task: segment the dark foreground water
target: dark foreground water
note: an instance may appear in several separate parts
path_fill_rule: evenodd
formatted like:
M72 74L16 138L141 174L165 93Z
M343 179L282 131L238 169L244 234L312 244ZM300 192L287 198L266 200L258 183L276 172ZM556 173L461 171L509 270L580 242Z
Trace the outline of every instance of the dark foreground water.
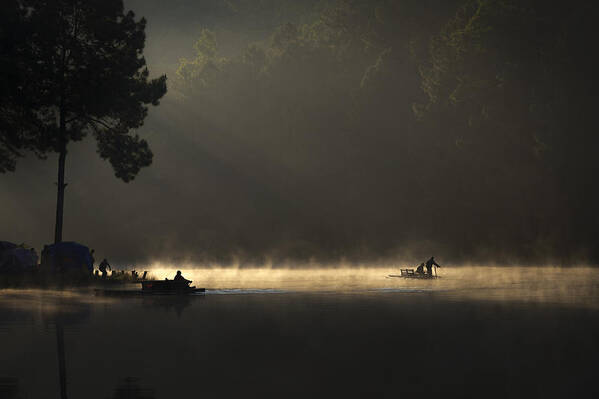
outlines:
M317 397L380 398L384 397L529 398L599 398L599 308L596 273L582 270L577 278L561 286L558 270L552 279L533 278L536 273L490 286L471 281L458 283L458 276L449 274L444 281L409 282L386 279L379 273L379 288L375 277L337 282L327 289L301 289L296 276L252 289L247 281L219 286L205 296L187 297L115 298L95 297L88 291L0 290L0 398L60 398L59 355L63 352L68 398L238 398L310 398Z

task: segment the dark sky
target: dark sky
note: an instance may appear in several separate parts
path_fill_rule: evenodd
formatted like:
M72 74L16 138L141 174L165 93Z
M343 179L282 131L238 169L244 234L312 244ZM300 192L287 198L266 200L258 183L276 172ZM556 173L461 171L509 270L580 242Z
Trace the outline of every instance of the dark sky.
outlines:
M392 258L415 260L434 255L439 259L460 262L505 262L511 260L544 263L559 258L576 262L589 260L598 252L595 236L599 221L592 211L598 189L580 191L591 184L597 165L588 151L594 146L589 118L592 94L584 85L593 68L585 62L582 69L574 63L586 57L585 47L550 45L564 41L551 35L553 26L568 30L567 40L584 43L586 11L543 9L542 23L567 16L544 30L533 28L527 40L519 40L523 33L488 39L497 52L465 63L487 78L497 79L498 73L485 74L489 68L523 62L512 86L503 84L497 101L482 109L483 120L439 112L421 122L415 115L415 106L429 102L423 78L432 62L430 42L455 15L459 25L458 4L466 1L384 2L347 1L353 8L337 8L335 14L322 13L328 4L345 2L274 0L254 1L165 1L129 0L125 5L148 19L145 56L152 76L167 74L169 90L158 107L152 107L140 135L148 141L154 153L153 163L128 184L116 179L110 165L98 157L92 138L68 146L63 239L82 242L116 263L168 260L228 263L237 258L258 264L267 258L329 261ZM53 240L56 197L56 156L50 155L46 161L29 156L19 160L16 172L0 175L0 239L32 245L38 250ZM185 85L175 74L181 58L194 59L194 44L205 27L215 32L219 57L229 57L209 86ZM290 42L280 46L270 39L284 23L310 24L321 20L318 45ZM245 50L256 42L274 61L253 81ZM559 103L564 112L544 111L538 106L539 89L554 88L559 98L545 97L547 111ZM524 47L546 48L555 57L538 63ZM328 43L329 27L347 47ZM545 83L536 84L539 69L550 75ZM496 25L512 34L518 25ZM517 108L526 91L533 99ZM464 76L447 79L452 84ZM576 107L568 98L581 102Z

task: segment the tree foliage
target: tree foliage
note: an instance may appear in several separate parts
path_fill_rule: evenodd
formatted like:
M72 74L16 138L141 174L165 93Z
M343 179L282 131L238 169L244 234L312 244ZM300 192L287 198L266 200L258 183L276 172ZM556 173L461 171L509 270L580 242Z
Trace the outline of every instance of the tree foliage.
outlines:
M598 190L586 185L593 180L598 166L587 149L597 146L597 138L587 130L594 124L588 109L592 99L589 83L593 79L583 42L592 29L592 15L597 16L596 7L586 4L559 5L535 0L519 1L478 0L465 2L438 35L432 37L429 62L422 68L422 84L429 101L417 108L426 121L439 123L450 140L456 140L463 152L459 159L469 171L466 180L474 174L482 176L476 190L487 189L487 203L492 204L497 196L507 192L515 193L505 199L512 203L512 217L519 214L520 220L527 221L518 235L523 243L541 240L566 253L579 246L593 250L592 237L596 232L597 219L588 215L591 204L598 198ZM552 253L556 249L544 248Z
M13 54L6 56L13 64L3 65L3 71L18 74L20 78L9 83L5 91L16 93L3 104L2 111L14 115L24 115L28 122L24 125L17 119L9 120L2 130L2 137L5 144L3 151L9 152L9 161L5 170L14 169L15 157L21 155L20 149L32 149L42 156L50 152L58 152L70 141L78 141L91 133L97 141L99 155L111 163L117 177L127 182L134 178L140 168L151 164L152 154L146 141L133 132L142 125L149 105L157 105L166 90L166 76L151 80L142 54L145 42L145 19L136 20L132 11L124 12L122 0L92 1L64 0L22 0L13 2L16 29L23 29L27 35L15 38L15 28L3 29L3 35L13 47Z
M330 2L314 20L301 24L282 24L265 40L250 46L237 56L221 56L215 36L204 31L196 48L197 58L181 62L175 87L185 108L198 112L198 126L243 144L234 161L241 166L262 158L260 179L278 191L289 193L288 203L302 202L303 213L295 206L278 205L285 218L300 217L306 241L337 239L329 246L351 251L376 232L381 252L413 240L442 243L458 257L491 254L508 258L512 253L525 260L576 254L582 248L593 251L595 229L587 221L598 191L587 188L598 166L590 152L596 145L596 136L590 133L593 71L584 37L591 37L595 6L577 3L564 6L536 0L392 1L341 0Z
M24 22L27 16L27 12L17 0L6 2L2 9L0 28L0 71L2 75L0 82L0 172L14 171L16 164L16 159L24 154L28 150L37 150L37 142L35 132L35 109L36 95L28 81L28 73L31 67L28 43L33 33ZM36 151L41 156L44 152Z

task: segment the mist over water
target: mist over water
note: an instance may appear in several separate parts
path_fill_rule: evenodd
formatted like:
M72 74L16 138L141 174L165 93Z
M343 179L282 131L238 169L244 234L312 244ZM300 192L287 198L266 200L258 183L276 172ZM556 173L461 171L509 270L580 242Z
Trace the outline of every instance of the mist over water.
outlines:
M450 299L503 300L529 302L541 302L589 307L599 307L599 270L591 267L503 266L458 266L454 265L437 269L439 278L434 280L425 280L394 278L388 275L399 275L399 267L389 266L376 266L362 267L350 266L297 268L252 268L218 267L206 268L183 265L177 268L173 265L155 264L147 268L156 279L173 278L177 270L181 270L186 278L193 281L193 285L211 290L230 289L249 290L276 290L273 292L313 292L350 293L363 294L381 292L414 292L435 294Z
M425 397L562 398L575 393L577 398L593 398L597 393L593 366L599 359L596 336L599 332L599 277L597 269L582 267L574 268L484 267L442 267L439 279L422 281L386 277L397 272L395 267L285 269L181 268L184 276L208 290L204 296L96 297L91 289L49 290L0 290L0 388L8 387L26 397L56 397L59 390L55 331L63 328L68 397L109 398L125 389L139 389L150 398L169 398L203 394L218 397L350 397L396 397L403 394ZM168 265L157 265L149 271L157 278L173 277L175 270Z

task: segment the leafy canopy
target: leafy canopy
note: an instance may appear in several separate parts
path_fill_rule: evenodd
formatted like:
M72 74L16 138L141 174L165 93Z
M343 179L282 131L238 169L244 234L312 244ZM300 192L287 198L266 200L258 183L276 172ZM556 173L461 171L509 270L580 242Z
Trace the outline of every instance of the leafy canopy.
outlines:
M147 114L148 104L157 105L166 91L166 75L151 80L142 54L145 42L145 19L136 20L133 11L125 13L122 0L15 0L12 14L16 19L14 26L26 32L21 39L12 40L12 65L3 65L3 70L16 70L20 78L10 87L3 89L22 100L3 105L1 112L16 115L26 115L30 121L24 126L19 124L18 118L0 127L3 145L0 149L10 158L1 171L14 169L15 158L23 154L18 149L33 149L40 157L51 151L58 152L70 141L79 141L91 132L97 142L99 155L110 162L117 177L127 182L133 179L141 168L151 164L152 155L147 142L131 131L141 127ZM11 41L10 32L2 31L3 40Z

